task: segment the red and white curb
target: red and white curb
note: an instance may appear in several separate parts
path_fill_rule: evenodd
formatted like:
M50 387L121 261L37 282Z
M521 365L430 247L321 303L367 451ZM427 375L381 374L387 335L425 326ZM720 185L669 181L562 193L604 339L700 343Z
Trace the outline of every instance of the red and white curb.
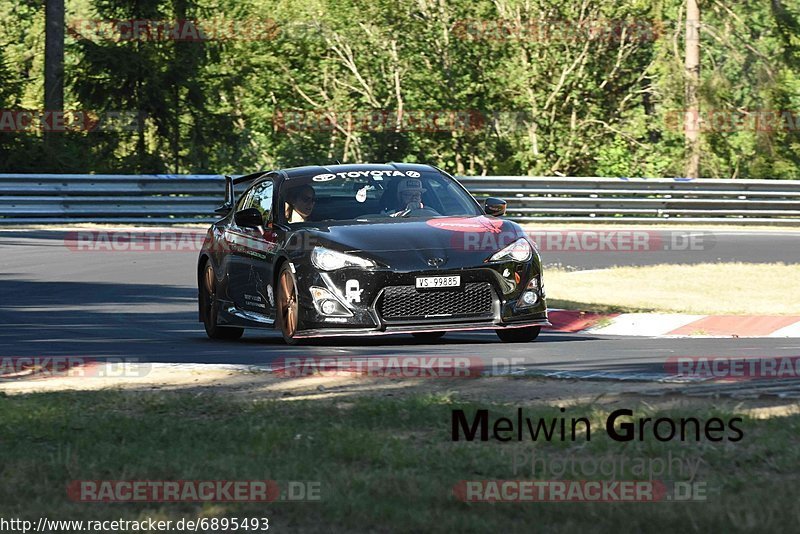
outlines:
M607 335L657 337L800 337L800 316L762 316L667 314L651 313L600 314L570 310L549 310L549 318L552 325L551 330L563 332L600 334Z

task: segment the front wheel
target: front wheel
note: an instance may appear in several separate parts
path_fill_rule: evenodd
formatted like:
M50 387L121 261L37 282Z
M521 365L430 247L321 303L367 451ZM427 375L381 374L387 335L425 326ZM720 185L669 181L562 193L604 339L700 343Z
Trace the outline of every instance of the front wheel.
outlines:
M529 342L535 340L539 335L541 328L540 326L533 326L531 327L514 328L504 329L499 329L495 331L501 341L509 343L516 343Z
M219 340L237 340L243 336L244 328L217 326L218 304L216 297L216 278L213 267L209 264L207 264L204 272L203 283L200 290L202 317L205 330L209 338Z
M286 343L292 345L298 344L301 340L296 337L298 322L299 309L297 284L296 279L290 268L288 263L284 263L279 273L278 280L278 287L276 303L277 305L277 322Z

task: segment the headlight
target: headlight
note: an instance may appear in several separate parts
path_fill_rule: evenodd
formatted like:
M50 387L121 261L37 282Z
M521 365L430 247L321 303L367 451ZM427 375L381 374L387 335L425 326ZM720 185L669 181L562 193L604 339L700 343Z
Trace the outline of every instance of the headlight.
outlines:
M520 238L496 253L491 257L489 261L501 261L510 259L519 262L528 262L532 257L532 248L529 242L524 238Z
M319 246L312 250L311 258L313 265L319 269L325 271L330 271L339 269L345 267L360 267L364 268L375 267L375 263L370 260L353 255L343 253Z

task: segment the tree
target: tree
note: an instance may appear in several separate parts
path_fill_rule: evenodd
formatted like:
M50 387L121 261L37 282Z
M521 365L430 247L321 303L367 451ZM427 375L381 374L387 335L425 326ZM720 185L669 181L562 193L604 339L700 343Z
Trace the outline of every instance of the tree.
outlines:
M44 112L54 113L63 112L64 108L64 43L65 11L64 0L46 0L45 7L45 65L44 88ZM57 152L58 145L52 146L56 136L61 135L57 132L45 132L44 137L45 143L50 152Z
M686 170L685 175L689 178L698 178L700 158L699 127L699 118L700 111L698 95L698 88L700 80L700 12L698 0L686 0L685 60L686 87L685 92L685 100L686 104L685 115L688 119L684 122L687 156Z

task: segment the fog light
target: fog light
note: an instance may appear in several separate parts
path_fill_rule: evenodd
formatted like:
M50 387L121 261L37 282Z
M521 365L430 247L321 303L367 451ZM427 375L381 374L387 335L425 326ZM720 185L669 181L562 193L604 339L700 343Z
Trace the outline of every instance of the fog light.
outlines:
M529 305L534 305L538 300L537 294L533 291L525 291L522 296L522 300L524 304Z
M353 313L333 294L329 290L320 287L312 286L310 290L316 312L322 315L340 317L352 317Z
M337 303L331 300L324 300L321 304L321 308L322 312L326 315L331 315L336 311L337 307Z

